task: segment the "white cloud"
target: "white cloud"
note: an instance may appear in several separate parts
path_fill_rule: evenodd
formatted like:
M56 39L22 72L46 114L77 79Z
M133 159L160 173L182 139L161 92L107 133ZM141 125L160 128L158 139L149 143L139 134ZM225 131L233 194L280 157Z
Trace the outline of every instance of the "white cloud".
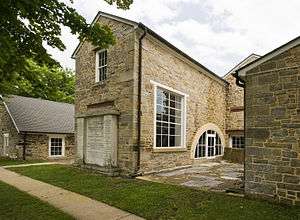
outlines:
M74 7L90 21L92 20L99 10L114 14L138 21L140 21L147 25L176 46L218 74L221 75L231 68L243 58L253 52L260 54L264 54L299 35L300 31L300 27L298 23L300 16L299 10L300 6L300 1L296 0L289 0L287 3L280 0L267 1L259 0L148 0L135 0L129 11L119 10L101 0L75 0ZM76 38L64 30L63 33L63 39L67 46L67 50L63 53L53 52L54 57L62 63L62 65L74 68L74 62L69 58L75 48L77 43Z

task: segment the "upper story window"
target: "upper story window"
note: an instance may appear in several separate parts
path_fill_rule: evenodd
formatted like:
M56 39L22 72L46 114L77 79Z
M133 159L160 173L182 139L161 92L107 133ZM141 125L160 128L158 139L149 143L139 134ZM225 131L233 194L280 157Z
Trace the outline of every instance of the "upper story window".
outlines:
M231 146L232 148L236 148L240 149L245 147L245 141L244 136L231 136Z
M184 139L184 104L184 96L175 93L158 87L156 90L156 140L155 147L184 147L183 137Z
M106 80L107 76L107 50L101 50L96 53L96 82L100 82Z

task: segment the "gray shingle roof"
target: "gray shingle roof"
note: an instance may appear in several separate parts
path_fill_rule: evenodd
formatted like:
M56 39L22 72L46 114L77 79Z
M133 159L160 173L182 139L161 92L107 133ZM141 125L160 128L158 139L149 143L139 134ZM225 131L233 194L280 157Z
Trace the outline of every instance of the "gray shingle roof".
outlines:
M25 97L17 96L10 96L8 97L4 97L4 100L13 119L16 125L20 132L31 132L54 133L74 133L74 105L70 104L51 101L34 98Z

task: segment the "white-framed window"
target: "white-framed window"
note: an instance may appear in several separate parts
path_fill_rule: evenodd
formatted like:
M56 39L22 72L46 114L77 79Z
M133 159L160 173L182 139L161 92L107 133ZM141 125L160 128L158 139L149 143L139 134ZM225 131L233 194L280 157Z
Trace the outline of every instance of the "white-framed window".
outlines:
M4 133L3 136L3 144L4 148L10 147L9 146L9 133Z
M218 133L212 130L207 130L201 135L196 146L195 151L195 158L213 158L217 156L221 156L223 153L223 148L220 136L219 137Z
M245 148L245 139L243 135L232 135L230 139L231 145L232 148L241 149Z
M65 155L65 138L62 136L49 136L49 156L52 157L60 157Z
M187 95L171 88L160 84L153 81L151 81L154 86L154 148L185 148L186 131L186 99Z
M9 133L4 133L3 136L3 155L6 155L6 152L9 146Z
M106 80L107 76L107 50L105 49L106 50L101 50L96 52L96 76L95 78L96 82L101 82L105 80Z

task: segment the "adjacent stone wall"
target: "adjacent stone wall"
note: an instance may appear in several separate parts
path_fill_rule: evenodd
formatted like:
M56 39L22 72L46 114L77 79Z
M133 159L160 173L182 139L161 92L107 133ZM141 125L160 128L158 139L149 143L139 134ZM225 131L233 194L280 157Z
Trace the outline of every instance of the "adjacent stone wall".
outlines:
M95 70L96 50L91 44L85 41L79 51L76 57L76 91L75 96L76 128L77 132L82 131L82 127L87 117L108 114L118 114L118 130L119 132L117 141L118 149L118 156L117 163L122 172L128 174L133 174L136 166L136 153L134 150L136 143L136 114L133 112L137 109L134 103L134 65L135 59L134 55L135 49L135 33L132 26L110 19L100 17L98 22L110 26L116 37L116 44L112 46L108 49L108 71L107 80L101 83L95 83ZM84 137L80 137L77 141L85 145ZM77 152L79 159L82 154Z
M246 142L245 175L245 191L247 194L274 199L283 203L300 205L300 66L300 45L277 56L249 71L246 78Z
M4 156L9 155L10 156L19 156L18 153L18 151L16 149L16 145L18 145L20 136L17 131L10 116L6 110L5 106L4 105L0 99L0 156ZM10 148L6 149L5 155L4 154L4 149L3 145L4 137L3 135L6 133L10 134L9 135L9 147Z
M26 159L32 159L53 160L58 160L73 159L75 154L75 144L74 135L72 134L65 135L59 134L56 135L59 137L64 137L65 139L65 156L63 157L49 157L49 135L52 137L56 137L55 136L54 134L38 134L34 133L36 134L26 134Z
M142 95L142 123L141 170L143 172L149 172L189 165L193 164L193 153L190 152L196 147L191 145L198 131L203 126L209 123L213 123L221 130L224 136L225 131L226 105L226 95L227 83L213 76L201 69L151 37L148 35L143 41L143 58ZM187 94L190 96L187 99L186 150L175 150L169 149L165 150L153 149L154 123L154 87L149 80L152 80Z

